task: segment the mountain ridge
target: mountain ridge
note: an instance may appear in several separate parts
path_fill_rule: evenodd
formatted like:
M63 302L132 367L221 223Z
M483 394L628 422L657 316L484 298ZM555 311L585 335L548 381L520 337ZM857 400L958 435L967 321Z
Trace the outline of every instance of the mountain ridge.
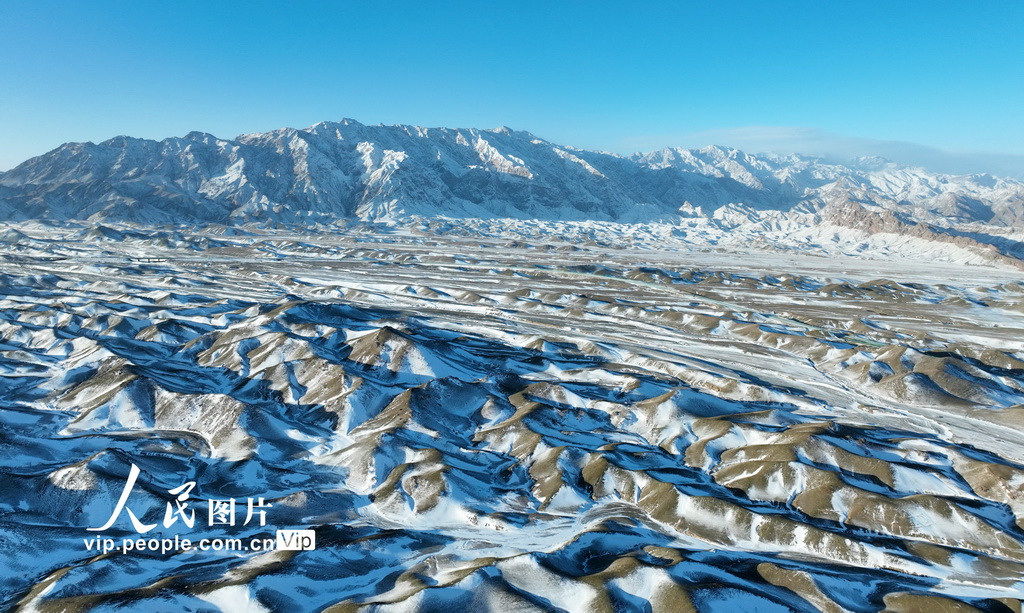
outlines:
M692 214L711 216L714 211L737 205L763 211L819 211L835 200L853 200L872 209L900 211L915 221L948 225L968 223L1017 228L1024 226L1024 182L985 174L945 175L876 158L861 158L842 166L814 156L755 154L717 145L696 149L668 148L625 156L559 145L522 130L365 125L351 119L319 122L305 129L285 128L224 139L198 131L160 141L120 136L98 143L68 143L0 174L0 219L26 219L152 222L295 222L352 218L368 221L388 221L415 216L673 223Z

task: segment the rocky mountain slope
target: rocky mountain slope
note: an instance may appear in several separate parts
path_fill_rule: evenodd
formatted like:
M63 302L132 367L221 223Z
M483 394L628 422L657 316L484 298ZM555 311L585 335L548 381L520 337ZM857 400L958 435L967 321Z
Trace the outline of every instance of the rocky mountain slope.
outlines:
M227 140L199 132L159 141L119 137L100 143L69 143L0 175L0 218L8 220L44 219L55 220L82 219L149 223L186 222L238 223L252 221L288 223L356 218L368 221L388 221L406 217L507 218L572 221L669 222L690 218L752 217L748 211L816 212L834 202L854 202L869 209L897 211L909 221L951 225L976 223L1019 229L1024 223L1024 182L985 175L947 176L902 166L876 158L862 158L842 166L803 156L750 155L731 148L667 149L625 157L556 145L524 131L429 128L406 126L367 126L352 120L320 123L304 130L284 129Z

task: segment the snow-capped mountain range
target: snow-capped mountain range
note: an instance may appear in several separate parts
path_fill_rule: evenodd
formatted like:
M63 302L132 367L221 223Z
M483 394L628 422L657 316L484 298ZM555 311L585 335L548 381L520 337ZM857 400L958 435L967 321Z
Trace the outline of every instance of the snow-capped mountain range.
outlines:
M490 130L365 125L347 118L339 122L323 122L303 130L288 128L226 140L200 132L157 141L120 136L101 143L69 143L0 174L0 218L8 220L42 219L57 220L79 219L151 223L268 221L289 223L354 218L367 221L388 221L410 216L675 223L685 218L742 216L758 211L816 213L827 207L855 203L870 210L888 209L904 220L948 226L971 222L1014 228L1024 227L1024 182L985 175L945 176L875 158L859 158L843 166L808 156L751 155L735 149L713 146L697 150L670 148L626 157L557 145L526 132L502 128Z

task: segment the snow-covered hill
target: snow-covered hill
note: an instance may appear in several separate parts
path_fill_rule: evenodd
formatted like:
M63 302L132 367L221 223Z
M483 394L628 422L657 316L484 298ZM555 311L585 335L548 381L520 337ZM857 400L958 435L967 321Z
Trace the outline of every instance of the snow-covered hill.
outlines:
M647 233L644 250L595 244L672 226L490 220L497 236L458 234L475 227L432 218L438 232L354 223L331 232L306 233L284 228L140 228L131 224L10 224L0 235L0 565L0 611L123 611L594 612L1020 611L1024 585L1024 291L1018 271L943 263L869 262L794 253L687 251ZM278 530L313 530L315 549L267 551ZM153 529L142 535L124 512L104 531L134 465L140 472L125 506ZM166 519L183 483L194 523ZM237 499L237 522L213 521L210 508ZM161 551L124 548L155 539L169 545ZM266 524L246 518L254 500L265 510ZM116 549L98 550L96 534Z
M871 210L886 209L899 212L907 220L950 226L969 222L1020 228L1024 222L1024 182L985 175L949 176L906 167L876 158L861 158L843 166L812 157L752 155L730 148L668 149L625 157L557 145L523 131L431 128L408 126L368 126L349 119L320 123L304 130L284 129L227 140L196 132L158 142L121 136L101 143L69 143L0 175L0 218L11 220L40 219L84 219L149 223L266 221L287 223L354 218L370 221L390 221L406 217L507 218L569 221L676 222L687 217L736 217L738 210L814 213L835 202L855 202Z

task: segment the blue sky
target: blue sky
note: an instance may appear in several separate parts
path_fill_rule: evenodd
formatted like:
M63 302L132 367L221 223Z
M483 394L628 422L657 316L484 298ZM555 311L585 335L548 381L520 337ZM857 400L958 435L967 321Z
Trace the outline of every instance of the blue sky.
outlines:
M192 2L0 0L0 170L68 141L101 140L122 134L159 139L201 129L221 137L350 117L363 122L458 127L512 126L562 144L626 153L666 146L731 145L746 149L851 155L872 153L952 171L989 169L1005 174L1024 174L1024 2L991 0L973 5L955 1L849 2L686 1L641 3L633 8L618 2L330 2L321 0Z

